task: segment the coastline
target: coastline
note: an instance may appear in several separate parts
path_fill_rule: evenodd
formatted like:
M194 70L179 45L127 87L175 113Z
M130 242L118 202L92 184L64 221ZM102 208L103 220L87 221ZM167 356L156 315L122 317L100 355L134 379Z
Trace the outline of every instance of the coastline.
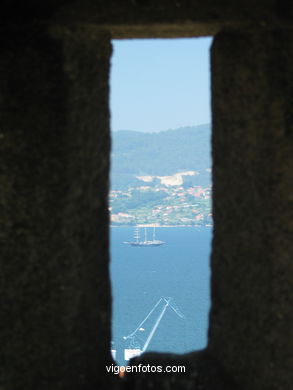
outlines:
M137 227L135 226L142 227L147 227L166 228L184 228L188 227L197 228L202 228L202 227L206 228L211 228L214 226L212 225L165 225L147 224L140 224L136 225L110 225L110 228L129 227Z

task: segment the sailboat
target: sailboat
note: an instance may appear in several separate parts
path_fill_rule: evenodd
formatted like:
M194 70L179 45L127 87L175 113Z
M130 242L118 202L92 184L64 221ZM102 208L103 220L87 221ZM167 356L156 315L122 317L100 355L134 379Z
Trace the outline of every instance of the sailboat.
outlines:
M141 247L142 246L152 247L155 246L160 246L166 243L164 241L156 240L155 235L155 226L153 226L153 235L152 240L148 240L147 237L147 229L148 228L144 227L144 240L142 240L140 234L140 230L139 226L136 226L134 232L134 240L129 242L124 242L124 244L128 244L128 245Z

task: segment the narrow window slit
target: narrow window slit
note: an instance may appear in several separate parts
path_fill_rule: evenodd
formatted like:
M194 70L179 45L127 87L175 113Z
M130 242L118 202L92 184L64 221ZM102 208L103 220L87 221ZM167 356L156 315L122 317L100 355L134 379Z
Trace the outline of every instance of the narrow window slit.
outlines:
M114 52L112 57L111 90L112 149L111 158L111 189L109 195L109 205L111 217L111 274L113 305L112 322L112 355L119 365L125 365L132 356L149 351L183 353L204 348L207 342L208 317L210 305L210 276L209 259L211 247L212 227L211 199L212 195L210 141L211 126L210 121L209 52L210 38L193 39L125 40L113 41Z

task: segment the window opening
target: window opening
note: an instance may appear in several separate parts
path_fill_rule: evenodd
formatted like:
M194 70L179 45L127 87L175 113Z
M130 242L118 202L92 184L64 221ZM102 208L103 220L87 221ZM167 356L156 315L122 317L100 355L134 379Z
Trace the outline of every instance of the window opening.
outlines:
M121 40L113 42L113 50L111 77L111 117L112 139L111 168L111 188L109 196L109 205L111 216L111 277L113 302L112 325L112 355L121 366L127 364L128 359L145 351L153 351L183 353L204 348L207 342L208 315L210 304L209 282L210 276L209 261L212 231L211 196L210 116L209 57L210 38L184 39Z

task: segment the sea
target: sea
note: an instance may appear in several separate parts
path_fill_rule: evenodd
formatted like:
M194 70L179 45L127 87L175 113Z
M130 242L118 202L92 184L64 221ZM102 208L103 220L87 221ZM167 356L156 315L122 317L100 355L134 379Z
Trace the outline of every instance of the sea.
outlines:
M156 247L134 247L124 244L124 241L133 241L133 227L111 227L111 261L110 266L112 290L112 349L116 351L116 362L121 365L125 364L124 357L124 349L129 348L131 339L126 337L138 328L132 341L132 347L142 348L154 328L155 330L145 351L184 353L204 348L207 343L208 320L211 300L210 295L210 262L212 227L156 227L156 239L165 241L164 245ZM173 298L170 302L175 310L169 305L164 312L161 318L165 302L164 298ZM152 231L149 227L149 240L152 236ZM152 311L157 302L157 307Z

